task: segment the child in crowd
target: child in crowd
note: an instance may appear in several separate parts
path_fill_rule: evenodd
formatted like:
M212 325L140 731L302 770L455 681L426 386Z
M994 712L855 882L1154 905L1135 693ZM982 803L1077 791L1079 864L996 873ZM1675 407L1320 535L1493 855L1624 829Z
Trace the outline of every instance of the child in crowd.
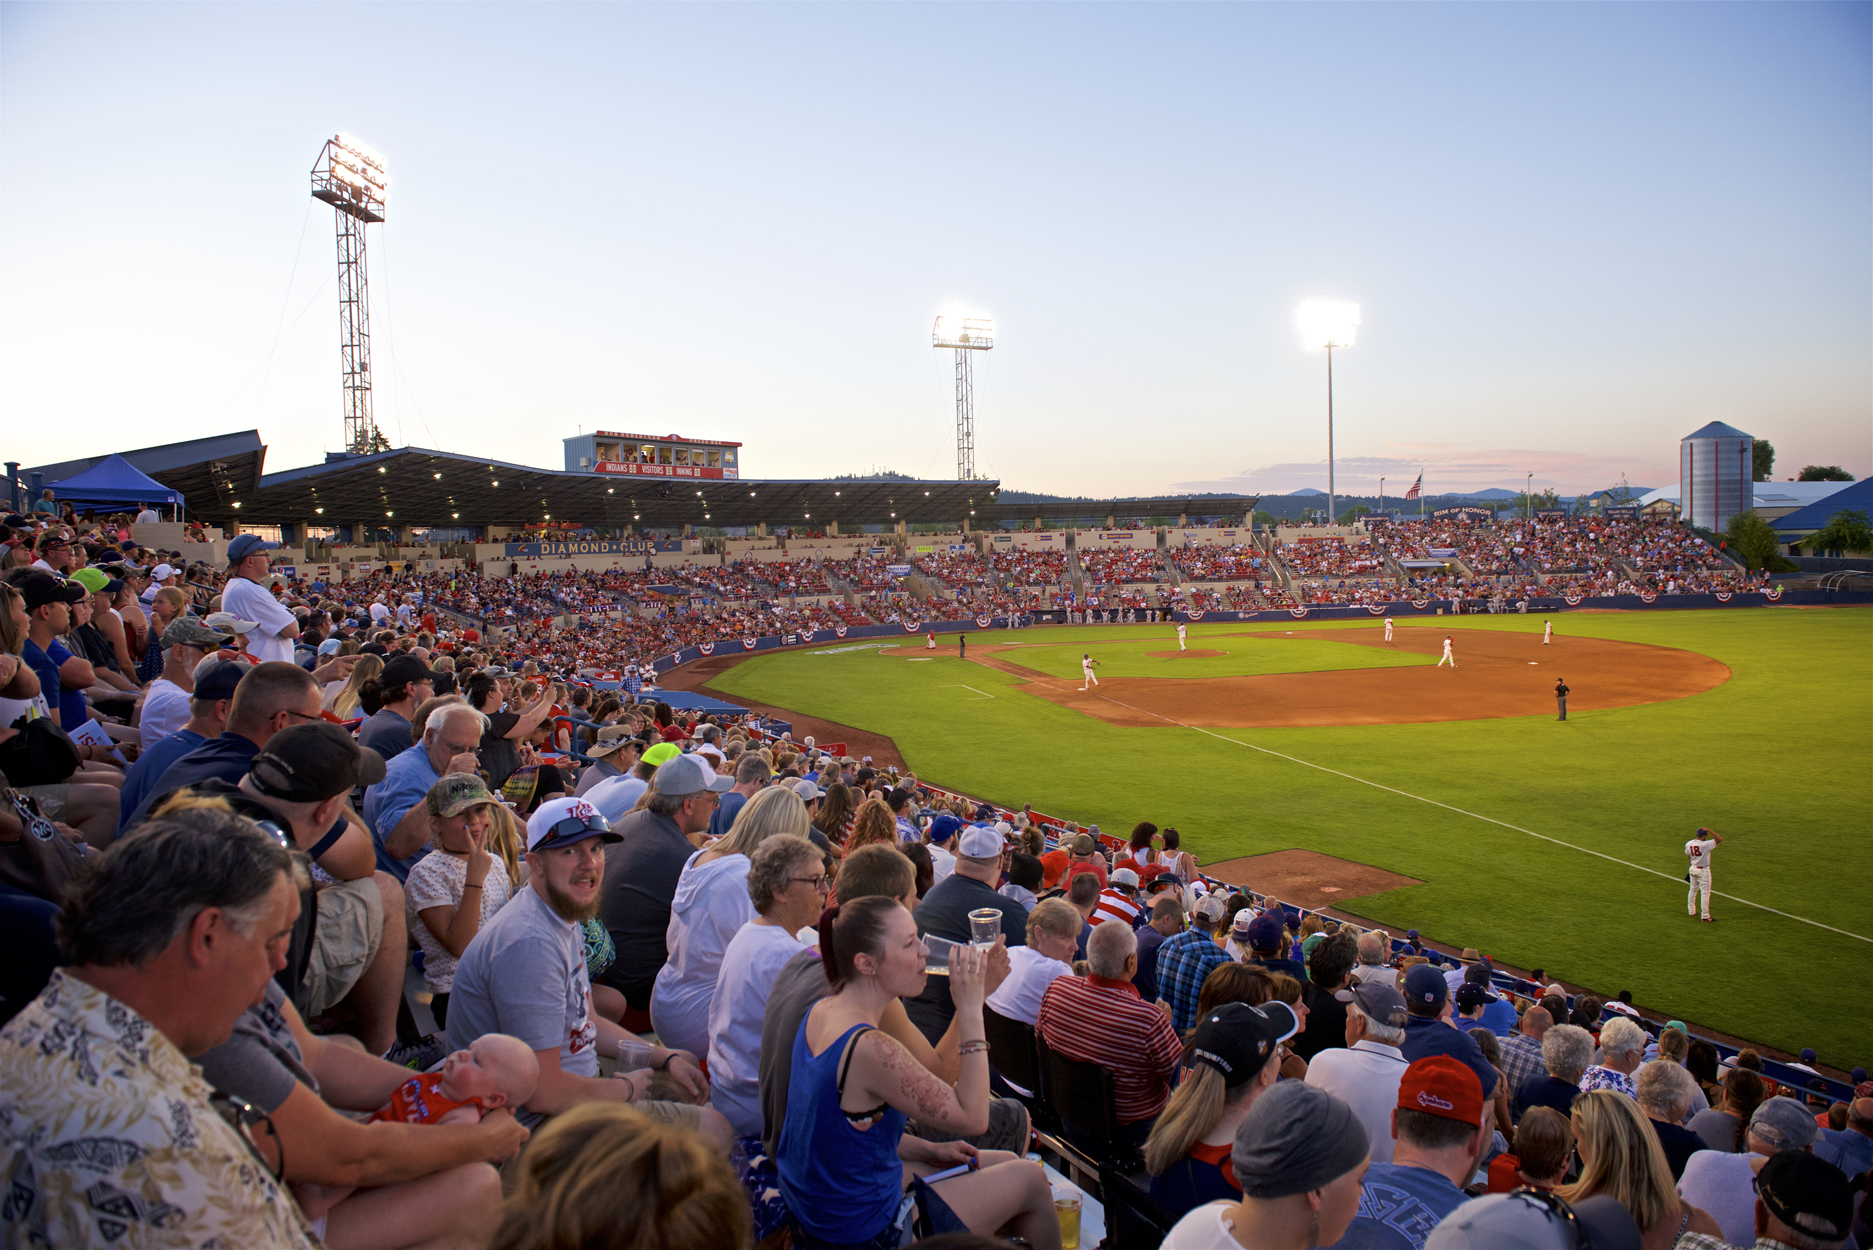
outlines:
M424 954L424 980L432 996L431 1009L438 1027L446 1027L448 1001L457 960L481 927L509 901L515 888L503 855L489 852L489 838L496 819L497 802L477 775L456 773L440 778L425 796L435 851L414 865L405 885L407 926Z
M486 1112L502 1107L518 1107L534 1094L540 1076L537 1058L523 1040L504 1034L483 1034L466 1049L453 1052L444 1061L439 1071L417 1074L398 1087L387 1104L372 1115L371 1122L390 1121L414 1124L477 1123Z

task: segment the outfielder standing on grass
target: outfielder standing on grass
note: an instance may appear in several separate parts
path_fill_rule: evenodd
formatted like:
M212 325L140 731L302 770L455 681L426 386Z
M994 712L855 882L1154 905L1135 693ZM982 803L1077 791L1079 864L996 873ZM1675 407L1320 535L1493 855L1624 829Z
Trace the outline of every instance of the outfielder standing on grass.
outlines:
M1714 847L1724 839L1707 828L1699 826L1693 839L1686 842L1684 849L1690 864L1687 876L1689 891L1687 902L1688 914L1696 916L1698 912L1698 896L1700 889L1703 895L1701 921L1711 922L1710 908L1711 890L1711 858Z
M1083 653L1082 664L1083 680L1082 691L1086 690L1091 686L1096 686L1100 684L1093 671L1099 662L1092 660L1089 653Z

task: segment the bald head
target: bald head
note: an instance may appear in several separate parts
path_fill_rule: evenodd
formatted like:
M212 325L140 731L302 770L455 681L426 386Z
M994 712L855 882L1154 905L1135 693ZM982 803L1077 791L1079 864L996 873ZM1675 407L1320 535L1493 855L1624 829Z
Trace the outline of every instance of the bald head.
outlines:
M1548 1010L1543 1007L1537 1006L1531 1008L1524 1014L1520 1023L1520 1030L1524 1035L1540 1040L1553 1025L1553 1020Z

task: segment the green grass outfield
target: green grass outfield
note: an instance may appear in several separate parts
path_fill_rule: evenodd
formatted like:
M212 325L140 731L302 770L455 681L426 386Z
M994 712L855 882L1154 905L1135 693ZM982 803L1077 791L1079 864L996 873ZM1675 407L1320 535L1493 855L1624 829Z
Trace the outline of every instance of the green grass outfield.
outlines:
M1330 641L1283 637L1281 631L1237 625L1238 637L1201 637L1193 630L1190 637L1199 640L1191 649L1222 650L1227 654L1212 657L1165 655L1160 653L1177 650L1174 628L1167 640L1163 626L1147 638L1132 638L1142 627L1110 627L1112 636L1102 636L1108 628L1071 630L1077 645L1052 642L1052 630L1042 630L1040 641L1008 637L1006 631L973 635L979 644L1020 643L1017 650L1000 656L1021 666L1062 678L1080 679L1082 655L1091 653L1098 662L1097 676L1108 678L1200 679L1226 676L1433 665L1436 658ZM1257 629L1253 637L1240 634L1246 628Z
M1606 711L1434 724L1291 729L1118 728L1010 688L1018 679L954 657L916 661L835 647L759 655L714 680L718 689L891 736L920 776L936 784L1125 832L1140 818L1177 826L1204 863L1291 848L1311 849L1419 878L1425 884L1348 901L1356 912L1609 993L1630 988L1637 1003L1793 1052L1812 1045L1828 1065L1873 1064L1873 999L1866 993L1873 940L1873 766L1873 609L1761 609L1556 615L1558 633L1679 647L1716 657L1733 671L1730 682L1692 698ZM1176 643L1170 626L1109 626L981 632L973 640L1040 644L1009 657L1034 668L1075 676L1078 651L1095 642L1113 675ZM1292 649L1295 667L1373 667L1387 652L1338 644L1221 638L1229 633L1377 628L1375 621L1205 624L1190 627L1191 645L1229 650L1228 668ZM1685 918L1682 844L1701 823L1726 836L1713 861L1717 925ZM1459 627L1539 633L1542 618L1477 616ZM1449 629L1457 621L1419 618L1399 627ZM1588 853L1593 851L1667 874L1665 878Z

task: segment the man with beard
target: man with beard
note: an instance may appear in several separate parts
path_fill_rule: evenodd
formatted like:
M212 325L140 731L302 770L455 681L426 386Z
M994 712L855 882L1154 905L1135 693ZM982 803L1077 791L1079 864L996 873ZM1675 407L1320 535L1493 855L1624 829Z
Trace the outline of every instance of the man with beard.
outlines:
M604 844L622 840L585 799L562 797L543 802L526 825L529 885L482 927L463 952L455 972L448 1017L449 1052L464 1049L485 1033L505 1033L523 1039L535 1053L541 1073L535 1093L516 1113L529 1129L580 1103L597 1100L631 1102L650 1115L697 1128L726 1155L732 1144L728 1122L717 1112L677 1103L654 1102L647 1097L656 1071L667 1071L674 1083L700 1103L706 1096L708 1085L693 1054L649 1046L593 1010L581 925L596 915L605 866ZM627 1060L610 1079L599 1076L599 1054Z

